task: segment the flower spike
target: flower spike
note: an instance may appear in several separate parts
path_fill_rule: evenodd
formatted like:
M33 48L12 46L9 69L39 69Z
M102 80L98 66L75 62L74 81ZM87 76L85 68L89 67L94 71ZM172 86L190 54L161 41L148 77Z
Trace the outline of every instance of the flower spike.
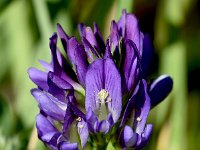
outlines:
M30 79L36 84L37 88L32 89L31 93L36 100L40 111L36 118L36 125L38 133L38 138L49 148L53 150L67 150L90 149L109 149L111 145L115 145L116 149L142 149L149 141L153 129L153 125L147 122L149 112L166 97L171 92L173 85L173 81L171 77L167 75L162 75L150 84L148 78L149 68L154 55L153 46L149 35L141 32L137 18L133 15L123 10L119 21L112 21L108 38L105 43L101 33L96 23L94 23L93 29L83 24L79 24L78 28L81 38L79 43L76 37L71 37L67 35L61 25L57 23L57 32L50 37L50 47L52 58L51 62L39 61L44 68L45 72L32 67L28 71ZM57 44L57 39L61 40L65 55L62 54Z

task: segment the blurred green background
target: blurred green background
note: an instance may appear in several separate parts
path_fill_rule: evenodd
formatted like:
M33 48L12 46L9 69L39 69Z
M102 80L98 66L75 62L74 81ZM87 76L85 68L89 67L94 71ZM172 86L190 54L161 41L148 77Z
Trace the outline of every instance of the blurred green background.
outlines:
M68 34L78 37L77 26L78 22L84 22L87 26L92 26L94 21L96 21L106 39L109 35L110 23L113 19L118 20L122 10L124 8L133 13L139 18L141 28L144 33L149 33L154 43L155 51L155 56L151 68L150 78L155 79L158 75L165 74L171 75L174 80L174 86L173 91L167 99L151 112L148 122L152 122L154 126L152 137L148 146L144 149L157 150L193 150L200 149L200 79L200 49L200 1L196 0L97 0L1 0L0 3L0 150L10 150L27 149L32 150L39 149L46 149L43 145L37 138L37 134L35 128L35 117L38 112L37 104L30 93L30 89L36 86L28 78L27 70L30 66L39 67L38 59L50 61L50 53L48 45L50 36L56 31L56 23L60 23Z

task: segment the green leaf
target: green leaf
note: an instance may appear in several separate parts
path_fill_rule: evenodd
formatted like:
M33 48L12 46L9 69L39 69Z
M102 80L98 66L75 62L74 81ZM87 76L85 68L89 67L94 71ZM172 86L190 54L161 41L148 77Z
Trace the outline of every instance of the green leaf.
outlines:
M107 146L106 150L116 150L112 143L112 141L110 141Z

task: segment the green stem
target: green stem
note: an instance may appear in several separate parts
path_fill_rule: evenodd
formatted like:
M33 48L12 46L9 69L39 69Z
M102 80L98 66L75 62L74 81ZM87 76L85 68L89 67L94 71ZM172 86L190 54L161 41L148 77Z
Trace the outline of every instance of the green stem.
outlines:
M33 4L35 11L36 17L39 27L39 29L42 35L42 40L44 41L48 40L48 39L52 33L51 21L49 16L48 9L46 5L46 1L44 0L33 0Z

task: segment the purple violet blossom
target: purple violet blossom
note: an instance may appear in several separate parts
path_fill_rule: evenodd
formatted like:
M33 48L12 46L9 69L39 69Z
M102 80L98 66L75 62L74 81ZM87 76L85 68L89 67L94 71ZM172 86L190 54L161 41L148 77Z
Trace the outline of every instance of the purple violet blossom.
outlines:
M86 117L89 125L90 125L92 131L95 132L102 132L107 133L109 130L113 125L113 124L117 122L120 116L122 107L121 81L121 78L119 73L112 59L106 58L108 59L98 59L91 64L87 72L85 82L86 80L86 89L85 108L87 113Z
M38 86L30 91L37 101L40 112L36 118L36 124L39 139L43 141L45 145L51 149L56 150L60 149L65 150L72 150L92 148L101 149L105 149L109 143L114 144L117 148L125 149L129 148L140 149L144 147L148 142L153 128L153 124L146 124L150 110L163 100L172 90L173 82L171 78L167 75L162 75L156 79L153 83L149 84L147 80L148 72L148 67L151 61L153 54L153 48L149 35L145 35L140 31L137 19L134 15L128 13L124 10L121 17L118 22L112 21L110 31L110 35L105 43L96 23L94 23L94 30L82 24L79 25L79 32L82 40L80 44L75 37L69 37L58 23L57 28L58 34L54 33L50 39L50 46L52 57L51 63L40 61L41 65L45 68L45 71L41 71L35 68L30 68L28 71L30 79ZM62 43L66 56L62 55L57 45L58 35Z

